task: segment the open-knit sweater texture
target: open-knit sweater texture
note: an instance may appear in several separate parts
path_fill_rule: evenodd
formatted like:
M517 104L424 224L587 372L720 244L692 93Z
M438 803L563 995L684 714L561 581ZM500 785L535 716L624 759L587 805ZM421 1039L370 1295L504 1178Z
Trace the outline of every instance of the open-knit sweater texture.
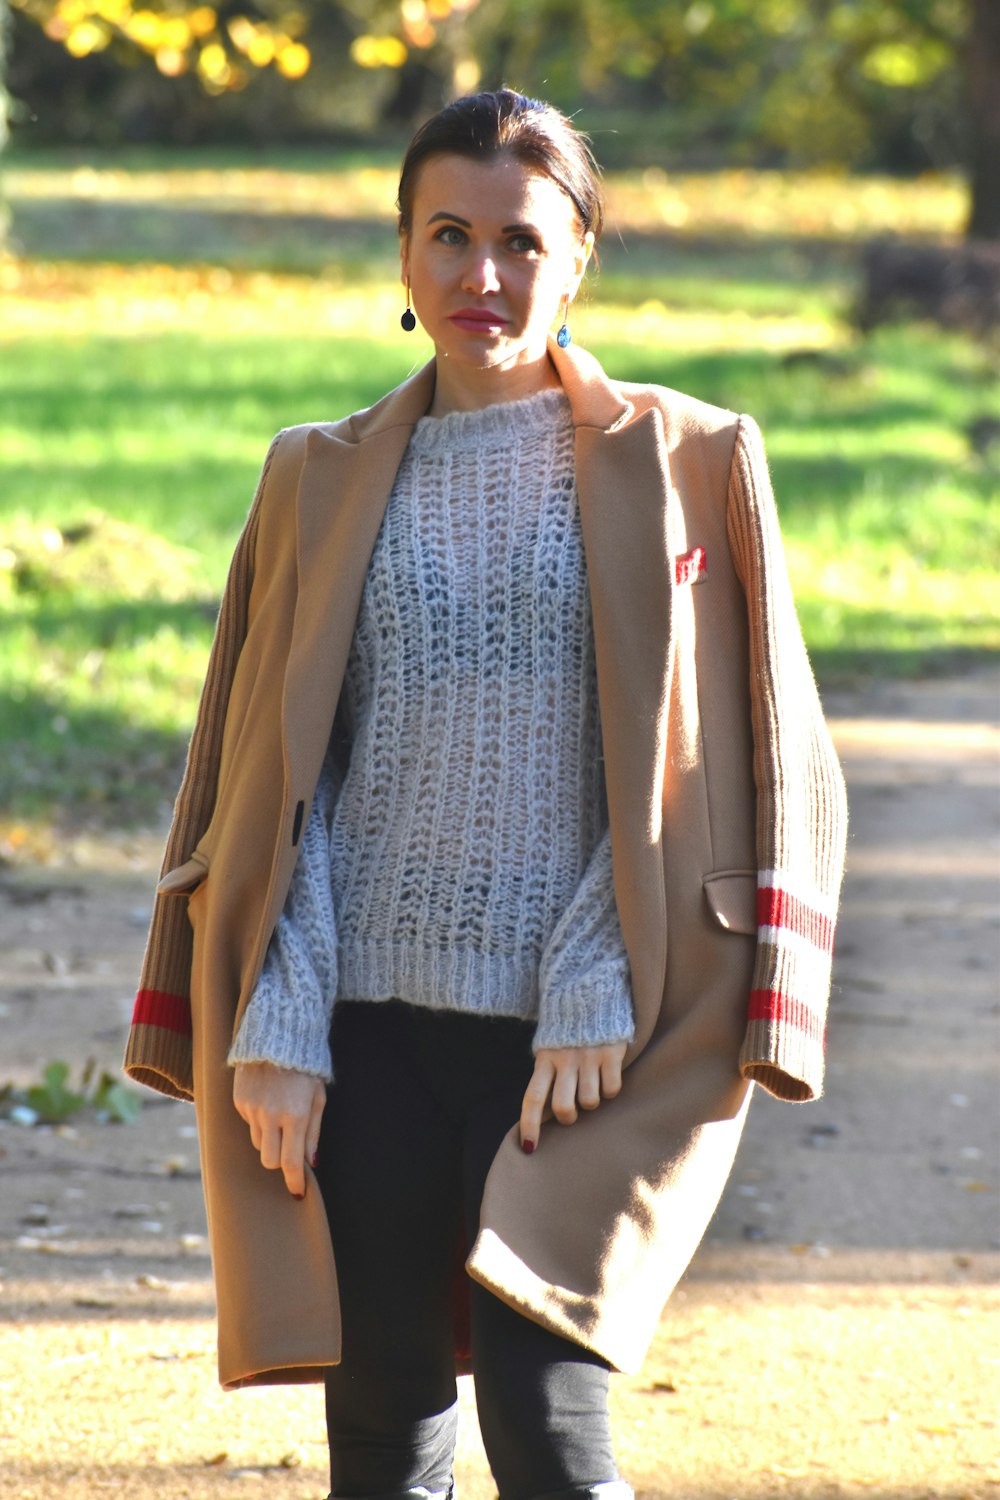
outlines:
M306 827L285 906L230 1054L230 1062L267 1061L329 1079L332 1075L328 1036L334 1000L404 999L420 1006L536 1020L534 1047L594 1045L632 1039L633 1025L628 963L614 899L589 592L574 478L574 428L563 392L547 391L525 400L418 421L400 466L368 570L331 745Z

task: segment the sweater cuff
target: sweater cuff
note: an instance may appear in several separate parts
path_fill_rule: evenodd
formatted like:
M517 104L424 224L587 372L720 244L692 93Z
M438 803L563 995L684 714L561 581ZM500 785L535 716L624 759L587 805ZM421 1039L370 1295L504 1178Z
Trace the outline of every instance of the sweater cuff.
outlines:
M232 1069L240 1062L270 1062L272 1068L285 1068L291 1073L308 1073L325 1083L333 1083L333 1067L330 1060L330 1043L324 1043L320 1046L295 1046L296 1038L286 1038L282 1046L278 1046L272 1037L266 1042L262 1038L244 1035L248 1028L241 1027L236 1039L229 1049L228 1064Z
M539 1020L533 1042L534 1052L544 1048L597 1047L616 1042L630 1042L634 1036L634 1019L631 999L630 974L627 959L613 959L594 967L577 981L566 987L544 993L541 1000Z
M251 1004L247 1009L227 1057L230 1067L242 1063L268 1063L280 1068L313 1075L329 1083L333 1077L328 1025L324 1028L302 1023L305 1018L299 1018L299 1025L273 1026L265 1008Z

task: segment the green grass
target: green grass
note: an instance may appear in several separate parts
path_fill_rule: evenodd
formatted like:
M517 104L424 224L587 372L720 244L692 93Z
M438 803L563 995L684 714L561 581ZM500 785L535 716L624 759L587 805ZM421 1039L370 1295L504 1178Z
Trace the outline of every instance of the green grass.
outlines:
M183 759L226 563L247 508L269 436L284 424L334 416L373 401L426 355L426 344L399 335L391 224L358 292L348 243L333 261L279 215L257 263L271 265L276 242L293 242L292 267L311 262L321 275L219 277L195 257L171 256L178 226L165 200L137 240L118 247L127 269L87 266L86 233L63 206L44 230L52 236L61 211L77 261L56 258L54 241L36 246L37 259L7 267L5 320L0 335L0 832L20 822L147 823L161 816ZM966 431L977 416L1000 416L994 357L982 346L920 326L901 326L858 341L844 321L854 293L850 247L778 240L692 242L645 235L624 249L610 244L590 303L578 312L578 334L615 376L670 384L708 401L753 413L765 432L802 621L821 678L935 670L1000 647L994 592L1000 549L997 464L975 454ZM237 265L247 244L217 214L201 225L206 245L231 244L225 264ZM167 251L150 270L143 234Z

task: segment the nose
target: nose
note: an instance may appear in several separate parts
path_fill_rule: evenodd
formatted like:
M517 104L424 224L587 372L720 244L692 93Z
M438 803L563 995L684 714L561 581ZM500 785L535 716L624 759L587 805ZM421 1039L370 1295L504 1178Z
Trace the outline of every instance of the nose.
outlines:
M463 279L463 289L477 295L499 292L500 286L495 263L489 255L478 255L472 257L466 269L466 273Z

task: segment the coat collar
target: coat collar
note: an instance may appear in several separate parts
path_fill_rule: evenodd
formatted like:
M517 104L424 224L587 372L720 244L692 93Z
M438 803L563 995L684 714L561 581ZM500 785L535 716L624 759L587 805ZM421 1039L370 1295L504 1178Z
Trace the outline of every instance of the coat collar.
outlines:
M616 896L630 962L637 1017L635 1050L644 1045L659 1012L666 960L666 919L661 837L661 810L672 665L671 600L674 578L669 472L661 412L654 404L639 414L592 356L576 348L560 350L553 339L550 352L568 398L576 428L576 478L592 609ZM433 400L435 368L433 360L375 405L341 423L316 427L309 432L297 499L299 591L284 699L285 764L290 786L314 786L328 741L369 562L400 462L414 427Z
M634 415L634 408L615 383L609 379L594 356L572 344L565 351L550 337L548 350L570 404L574 426L613 432ZM329 428L320 429L348 443L362 443L400 429L411 430L418 420L427 414L433 399L436 375L436 360L432 359L408 379L372 406Z

